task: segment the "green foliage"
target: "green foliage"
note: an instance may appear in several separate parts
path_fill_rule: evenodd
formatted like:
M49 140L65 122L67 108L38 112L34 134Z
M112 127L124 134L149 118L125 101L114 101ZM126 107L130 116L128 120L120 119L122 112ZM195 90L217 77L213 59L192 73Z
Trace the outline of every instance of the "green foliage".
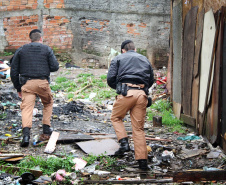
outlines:
M65 77L57 77L56 79L56 83L60 83L68 81L67 80L67 78Z
M147 56L147 50L144 50L140 48L138 48L137 47L136 52L145 56Z
M96 166L96 170L119 170L123 168L125 166L119 165L118 164L117 159L109 156L107 156L103 154L97 156L91 155L86 156L88 157L83 157L83 160L87 161L87 165L91 165L95 163L96 162L99 164Z
M67 95L68 99L75 97L74 96L74 94L70 93L69 95L68 93L68 97Z
M39 166L41 171L43 171L43 175L50 175L60 169L64 169L68 172L70 172L75 171L71 168L75 165L72 160L75 157L71 156L66 156L65 158L61 158L51 157L46 159L40 156L35 157L31 156L28 156L18 164L18 167L24 168L33 169L38 166ZM24 173L22 172L24 171L20 171L20 174Z
M107 99L113 97L115 97L116 93L115 90L109 89L105 89L101 90L100 92L100 90L96 92L97 94L95 98L94 96L94 101L97 101L101 99Z
M102 80L106 80L107 79L107 75L103 74L105 75L101 75L100 77Z
M156 110L161 112L169 110L172 108L171 104L172 103L166 100L160 100L156 101L153 105L152 103L151 109L152 108Z
M172 132L174 131L185 132L182 128L182 124L183 122L175 117L175 115L173 114L171 102L170 102L166 100L159 100L155 102L151 107L147 109L147 119L151 121L153 120L153 116L158 116L156 115L162 116L162 122L165 126L166 125L170 126L170 128Z
M5 119L7 117L7 113L4 112L0 114L0 119Z
M2 147L6 146L6 145L5 141L2 141L1 144Z
M65 77L57 77L56 80L56 84L54 85L50 85L51 89L54 91L63 90L67 92L70 92L75 91L77 86L76 85L73 81L69 80Z
M93 74L89 73L83 74L85 73L80 73L82 74L77 75L77 79L79 77L86 77L93 76Z
M12 52L8 52L4 51L6 52L0 52L0 56L9 56L14 54Z

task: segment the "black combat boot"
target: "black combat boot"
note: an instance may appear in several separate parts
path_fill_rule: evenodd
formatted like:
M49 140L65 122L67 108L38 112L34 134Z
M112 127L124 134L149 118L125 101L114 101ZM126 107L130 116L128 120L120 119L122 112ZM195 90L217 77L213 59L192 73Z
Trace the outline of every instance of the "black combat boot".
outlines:
M120 146L120 147L115 153L115 155L123 155L125 151L126 152L130 151L130 147L128 142L128 138L123 138L119 140Z
M51 126L44 124L43 125L43 134L50 135L51 135L53 130L51 130L53 129L49 127Z
M30 133L30 128L26 127L24 127L23 130L23 138L20 146L23 147L27 147L29 145Z
M139 169L146 171L150 169L149 168L147 164L147 159L141 159L139 160L138 161L139 165Z

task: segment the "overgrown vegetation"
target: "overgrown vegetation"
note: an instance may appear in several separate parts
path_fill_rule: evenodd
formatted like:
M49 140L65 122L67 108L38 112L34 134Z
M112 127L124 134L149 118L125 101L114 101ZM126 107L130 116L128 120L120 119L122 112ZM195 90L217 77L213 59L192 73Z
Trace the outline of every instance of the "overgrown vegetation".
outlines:
M43 172L44 176L45 174L50 175L60 169L64 169L68 172L70 172L75 171L71 168L75 165L72 160L73 160L74 157L72 156L67 156L64 158L51 157L46 159L40 156L32 157L34 156L28 156L17 165L19 167L23 168L34 169L38 167ZM26 171L21 170L19 173L20 175Z
M119 170L125 167L124 165L119 165L117 159L109 156L107 156L103 154L101 155L96 156L94 155L88 155L87 157L83 157L83 160L87 161L87 165L91 165L95 163L97 164L95 168L97 170L105 170L110 171L115 170Z
M13 52L9 52L3 51L5 52L0 52L0 56L6 56L13 55Z
M184 133L185 132L183 128L183 122L177 118L175 116L173 113L172 106L171 102L167 100L161 99L152 104L152 106L147 109L147 112L148 120L153 120L153 116L162 116L162 123L170 127L170 131L174 132L175 131L182 133Z
M97 77L90 73L84 73L77 75L77 77L73 80L68 79L65 77L60 76L56 78L55 83L55 84L50 86L53 91L62 91L68 94L66 95L67 99L69 99L73 98L74 99L88 99L91 92L92 93L96 93L95 97L93 99L94 102L100 102L105 99L113 97L116 95L115 90L111 89L107 84L106 79L107 81L107 75L105 74L98 77ZM92 86L92 88L88 88L87 86ZM76 92L79 91L77 95ZM84 90L80 90L83 89L84 87Z
M41 170L43 173L43 175L47 175L49 176L60 169L65 169L66 172L78 172L80 171L75 171L74 166L75 168L75 164L73 161L74 157L71 155L67 155L66 157L62 158L54 157L44 158L40 156L28 156L18 163L16 166L21 168L17 175L20 175L28 171L25 169L36 170ZM85 157L83 157L83 160L87 161L87 166L91 165L95 163L96 165L96 170L119 170L125 167L124 165L119 165L117 159L112 157L107 156L103 154L97 156L91 155L89 155ZM12 164L4 163L6 162L1 161L1 165L12 166ZM1 170L4 171L4 168Z

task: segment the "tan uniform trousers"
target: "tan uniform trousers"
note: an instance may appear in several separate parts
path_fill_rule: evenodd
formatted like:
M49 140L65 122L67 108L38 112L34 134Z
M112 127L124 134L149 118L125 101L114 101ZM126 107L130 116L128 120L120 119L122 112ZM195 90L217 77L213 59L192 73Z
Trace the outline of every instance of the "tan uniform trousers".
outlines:
M124 126L123 121L122 121L128 111L130 111L130 114L132 126L132 132L134 143L135 154L135 158L136 160L143 159L147 159L147 151L145 135L144 130L144 125L146 113L146 109L147 103L148 102L147 97L144 91L142 90L135 90L131 89L133 90L128 90L127 95L128 96L119 95L116 97L116 101L114 103L111 118L111 120L117 136L118 141L119 140L123 138L128 137Z
M50 121L52 114L53 104L53 100L50 87L48 81L46 80L34 79L32 80L28 80L25 85L23 85L21 89L22 91L22 102L20 107L22 112L22 128L27 127L31 128L32 126L32 121L33 111L35 104L36 97L37 95L40 97L44 107L43 110L43 116L42 123L51 126Z

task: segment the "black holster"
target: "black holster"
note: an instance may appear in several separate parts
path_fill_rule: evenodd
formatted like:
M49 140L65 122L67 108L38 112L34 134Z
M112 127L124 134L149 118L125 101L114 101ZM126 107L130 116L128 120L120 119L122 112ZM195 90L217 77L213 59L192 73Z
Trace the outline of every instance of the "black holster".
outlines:
M24 84L26 84L26 83L28 79L27 77L19 76L19 82L22 87Z
M148 97L148 102L147 107L150 107L152 104L152 98L150 97Z
M127 94L128 88L127 84L119 82L118 81L116 88L116 93L118 94L122 94L124 96L128 95Z
M121 94L122 88L122 83L120 82L118 82L116 86L116 92L117 94Z

